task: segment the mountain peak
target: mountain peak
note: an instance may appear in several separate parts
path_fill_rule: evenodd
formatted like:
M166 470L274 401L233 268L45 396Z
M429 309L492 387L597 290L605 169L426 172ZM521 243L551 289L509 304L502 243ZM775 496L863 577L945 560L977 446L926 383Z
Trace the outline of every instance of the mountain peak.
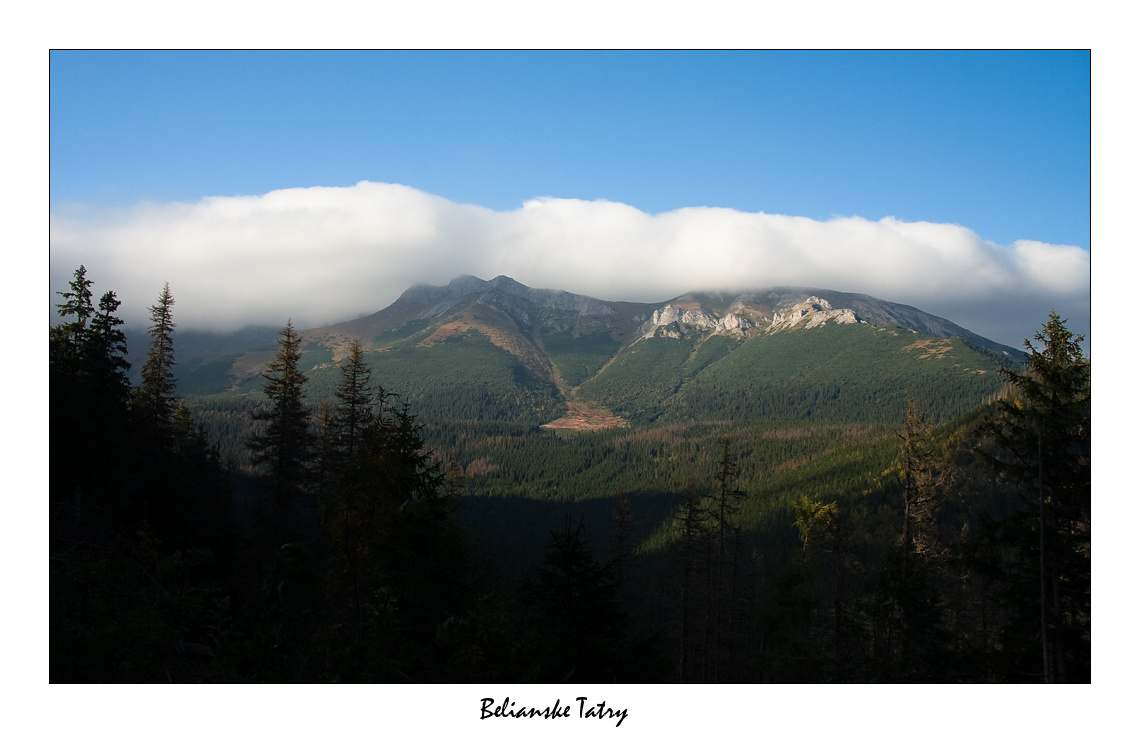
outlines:
M487 281L469 274L463 274L454 278L445 286L419 285L414 288L419 292L433 296L448 295L462 297L476 293L481 293L493 290L502 290L520 293L531 289L506 275L499 275Z
M489 280L484 280L476 276L468 274L463 274L453 278L445 287L449 288L470 289L474 288L479 289L488 289L492 287L525 287L509 276L500 274Z
M462 274L452 279L447 286L449 288L461 288L478 287L486 284L486 281L472 275L466 274Z
M436 319L474 309L506 316L528 330L537 325L554 331L579 330L586 325L581 319L603 319L609 326L591 322L587 329L603 328L620 340L639 340L660 333L671 336L676 329L734 333L741 338L791 328L817 327L826 323L864 323L880 326L894 326L938 337L960 337L985 349L1017 358L1017 351L972 333L953 323L910 306L884 301L868 295L797 286L781 286L733 291L693 291L658 304L612 302L560 290L531 288L502 273L489 280L466 274L454 278L446 285L417 285L407 290L388 310L382 320L393 324L412 319Z

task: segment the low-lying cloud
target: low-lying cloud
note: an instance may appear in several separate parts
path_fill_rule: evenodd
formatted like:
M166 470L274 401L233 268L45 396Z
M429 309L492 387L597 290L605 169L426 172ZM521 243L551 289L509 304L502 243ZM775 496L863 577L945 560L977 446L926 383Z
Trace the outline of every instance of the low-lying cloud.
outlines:
M196 203L147 203L116 211L52 214L50 260L53 307L78 264L85 264L97 295L115 289L129 325L141 325L166 281L176 299L175 319L180 328L229 330L248 325L283 325L289 317L299 327L323 325L378 311L416 282L441 284L462 273L487 279L503 273L529 286L562 289L605 299L655 302L693 290L739 290L772 285L801 285L862 293L919 307L1000 342L1019 347L1056 308L1075 332L1088 333L1090 310L1090 255L1079 247L1026 241L1000 246L959 225L851 217L819 221L806 218L703 207L653 214L616 202L538 198L506 213L458 203L401 185L365 182L353 186L277 190L261 196L207 197Z

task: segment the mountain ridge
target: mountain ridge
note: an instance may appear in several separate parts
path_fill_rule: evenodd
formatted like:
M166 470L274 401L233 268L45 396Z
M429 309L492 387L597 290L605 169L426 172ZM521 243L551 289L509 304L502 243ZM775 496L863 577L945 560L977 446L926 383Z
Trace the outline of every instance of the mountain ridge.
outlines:
M430 420L518 421L540 427L591 429L662 419L716 419L727 413L749 420L784 415L799 420L823 414L839 420L884 419L902 409L906 391L921 396L940 417L960 414L1000 388L999 369L1016 364L1021 354L916 308L863 295L805 287L774 287L731 292L694 291L656 303L607 301L561 290L531 288L503 275L486 281L468 274L443 285L420 284L409 288L388 307L354 320L299 331L311 399L332 398L349 345L359 338L380 384L410 400ZM179 343L180 387L189 396L242 395L258 400L263 383L260 374L278 346L258 329L243 348L232 334L222 347L197 333Z
M957 337L986 349L1016 358L1021 350L992 341L946 319L907 305L884 300L865 294L802 286L777 286L729 291L689 291L673 298L655 302L610 301L557 289L531 288L503 274L486 281L472 275L460 275L445 285L417 284L410 287L388 307L362 318L304 330L303 334L320 335L332 329L363 323L371 325L401 318L405 320L438 318L474 298L503 309L503 296L523 300L538 307L590 317L620 317L631 313L644 315L641 321L651 320L653 311L673 307L687 312L677 304L696 302L698 310L719 320L748 311L766 313L768 317L806 303L822 306L824 310L851 311L855 322L901 327L936 337ZM529 315L515 307L503 310L519 318L524 325L531 325Z

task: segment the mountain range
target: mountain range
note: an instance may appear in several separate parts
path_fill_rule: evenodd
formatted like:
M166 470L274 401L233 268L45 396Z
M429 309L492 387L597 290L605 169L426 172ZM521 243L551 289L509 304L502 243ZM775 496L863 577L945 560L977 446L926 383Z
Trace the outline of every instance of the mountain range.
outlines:
M563 291L527 287L504 275L488 280L462 275L444 286L416 285L385 309L352 321L302 331L302 367L309 375L310 398L332 397L341 374L337 366L354 339L361 339L377 383L411 402L423 419L437 421L506 421L569 429L585 429L665 420L818 419L889 421L900 418L908 396L915 397L935 420L958 416L1001 388L1000 368L1017 364L1024 355L916 308L863 295L806 287L773 287L740 292L691 292L657 304L607 301ZM190 397L221 399L258 395L264 383L259 374L277 350L273 329L251 329L226 336L198 333L178 335L179 391Z

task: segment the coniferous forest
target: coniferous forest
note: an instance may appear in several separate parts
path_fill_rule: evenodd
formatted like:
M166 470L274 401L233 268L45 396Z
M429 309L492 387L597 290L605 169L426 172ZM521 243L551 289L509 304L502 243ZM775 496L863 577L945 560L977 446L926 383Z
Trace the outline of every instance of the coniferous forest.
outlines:
M776 412L784 396L727 390L726 381L693 382L687 421L653 421L654 395L639 395L629 423L575 434L507 420L479 421L488 405L472 402L470 419L421 420L437 404L471 398L391 381L375 371L360 341L350 343L335 372L302 368L306 342L290 321L280 331L256 398L209 401L179 391L176 293L164 285L151 308L146 344L128 346L115 292L97 293L83 266L55 301L62 323L50 328L50 677L52 682L743 683L826 682L1091 682L1091 372L1078 335L1054 312L1026 344L1028 360L1002 369L1000 391L959 415L914 397L865 421L826 411L746 421L734 401L763 398ZM610 346L599 341L598 354L565 358L563 374L576 383L607 360ZM594 391L630 389L622 372ZM806 398L826 401L805 382ZM645 348L671 347L663 338Z

